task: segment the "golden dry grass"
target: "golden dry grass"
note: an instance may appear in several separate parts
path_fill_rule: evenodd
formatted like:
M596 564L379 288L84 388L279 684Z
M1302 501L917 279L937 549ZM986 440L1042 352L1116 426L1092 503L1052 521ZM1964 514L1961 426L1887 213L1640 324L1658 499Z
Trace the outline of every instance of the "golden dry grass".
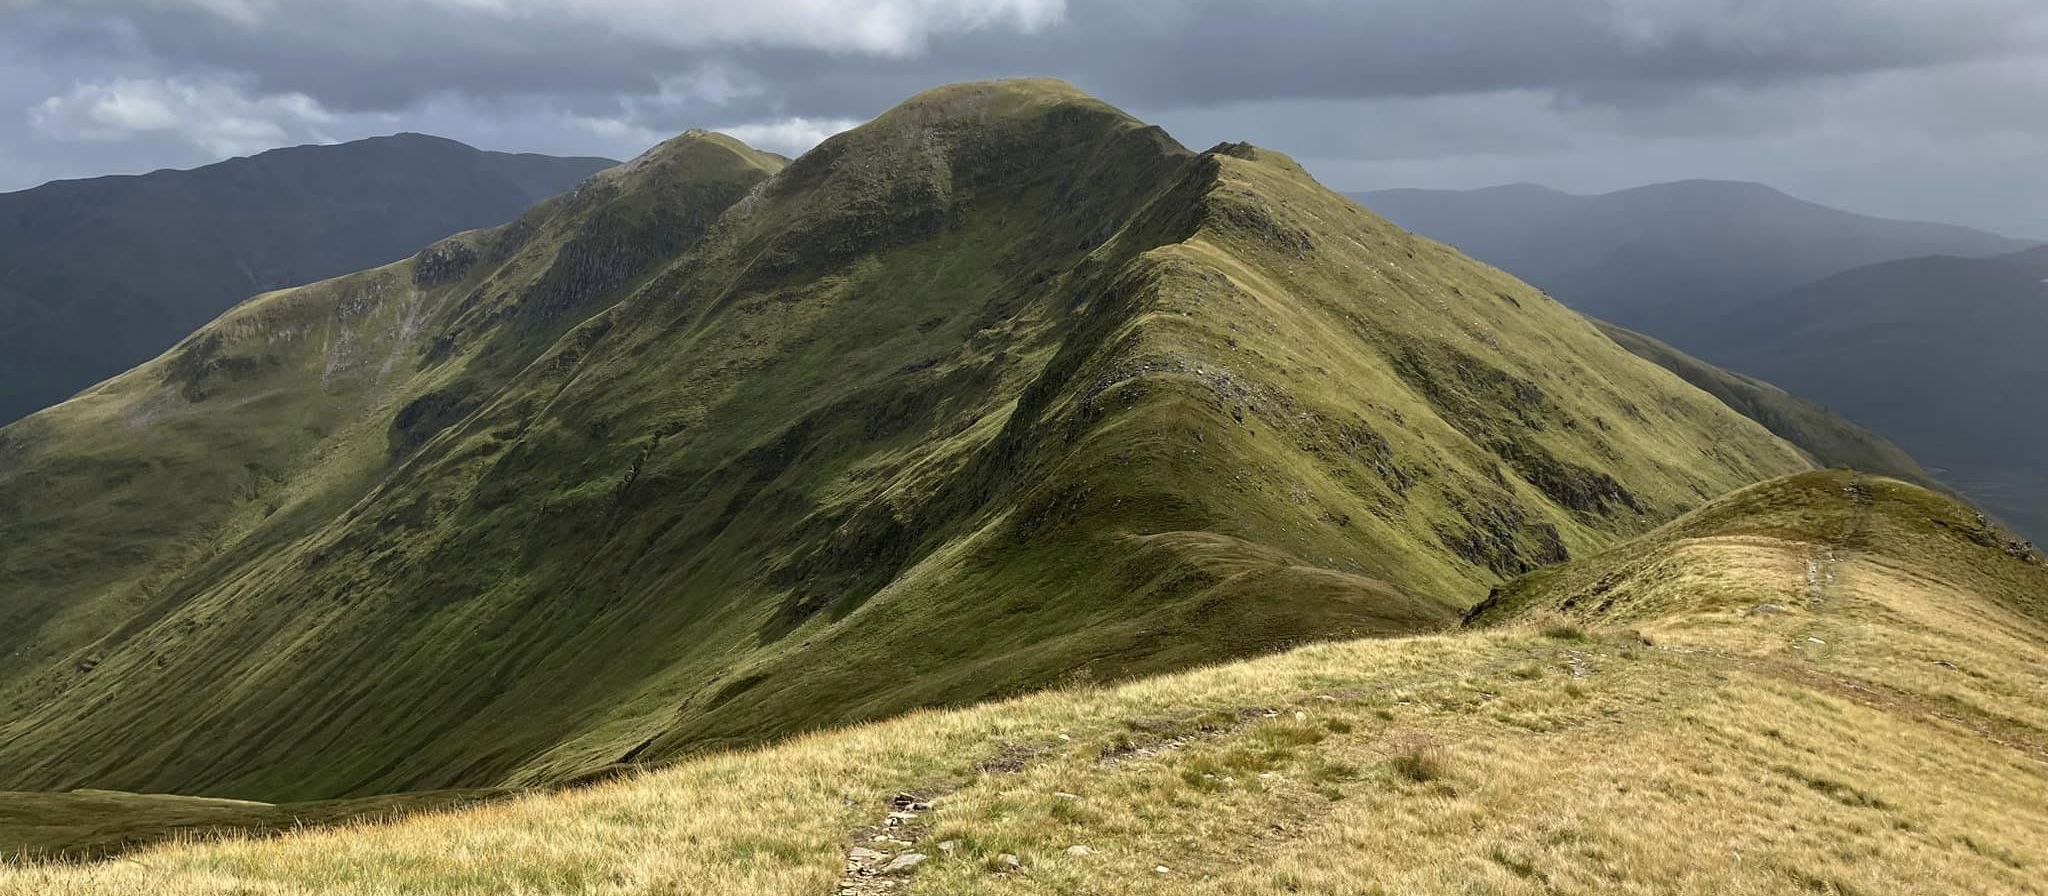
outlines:
M849 846L881 821L897 791L931 794L934 807L908 832L932 858L901 883L912 893L1264 894L1453 893L2044 893L2048 862L2048 630L2025 605L1987 598L1934 554L1853 550L1828 540L1693 533L1638 551L1642 575L1612 587L1663 604L1651 623L1627 628L1541 611L1505 628L1440 636L1334 644L1112 688L1083 687L963 710L927 712L742 753L714 756L594 787L383 824L256 840L171 844L98 865L33 865L0 872L0 894L835 894ZM1784 612L1747 613L1758 602L1782 603Z

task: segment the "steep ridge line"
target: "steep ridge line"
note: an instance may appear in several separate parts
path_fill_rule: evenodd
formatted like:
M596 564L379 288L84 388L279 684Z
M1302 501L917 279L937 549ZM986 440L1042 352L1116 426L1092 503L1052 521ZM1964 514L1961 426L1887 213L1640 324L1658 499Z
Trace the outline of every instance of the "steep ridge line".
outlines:
M0 674L12 712L0 735L0 787L188 792L282 801L446 787L543 785L935 706L1002 698L1077 679L1119 681L1331 639L1441 630L1475 594L1511 575L1608 547L1735 487L1811 466L1797 448L1621 347L1526 285L1394 227L1324 189L1284 155L1236 143L1200 153L1062 83L1030 81L957 85L925 94L787 164L715 135L686 135L503 230L446 240L405 263L251 301L161 359L7 431L0 503L25 509L0 531L0 570L33 588Z

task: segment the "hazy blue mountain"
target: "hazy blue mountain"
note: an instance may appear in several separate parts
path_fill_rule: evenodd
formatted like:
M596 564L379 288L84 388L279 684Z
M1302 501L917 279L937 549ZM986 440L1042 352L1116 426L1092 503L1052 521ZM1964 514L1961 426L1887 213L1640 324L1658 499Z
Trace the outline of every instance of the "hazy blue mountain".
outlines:
M1709 364L1682 352L1657 339L1597 320L1595 324L1612 340L1635 355L1663 367L1807 452L1819 465L1885 475L1932 487L1939 486L1938 479L1895 443L1820 406L1766 382Z
M1767 380L1886 435L1978 502L2037 540L2048 540L2048 393L2048 246L1993 258L1921 257L1856 268L1785 293L1733 307L1720 322L1689 335L1703 357Z
M441 236L503 222L613 164L611 160L484 152L451 140L416 134L402 134L335 145L281 149L189 170L55 182L0 196L0 423L16 419L158 354L200 325L252 294L317 280L402 258Z
M1574 308L1695 350L1677 330L1728 304L1772 295L1854 267L1922 255L1989 256L2022 250L2033 244L1953 225L1885 219L1851 213L1804 201L1761 184L1688 179L1598 195L1574 195L1526 183L1468 191L1398 190L1353 194L1359 201L1405 228L1448 243L1548 291Z

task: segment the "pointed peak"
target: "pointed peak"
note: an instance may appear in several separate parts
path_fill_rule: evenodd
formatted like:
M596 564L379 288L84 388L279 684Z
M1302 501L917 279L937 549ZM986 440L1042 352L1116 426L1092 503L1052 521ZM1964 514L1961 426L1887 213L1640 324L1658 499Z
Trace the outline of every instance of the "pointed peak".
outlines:
M694 168L706 165L724 167L737 166L757 169L773 175L788 162L783 157L755 149L738 139L726 134L700 129L690 129L653 147L619 168L622 176L652 167L679 164Z
M777 181L777 191L791 193L814 189L829 180L840 180L855 192L894 193L904 202L942 201L956 181L995 181L1057 166L1055 159L1080 164L1083 157L1104 153L1094 164L1143 164L1144 159L1193 155L1158 128L1147 124L1065 82L1053 79L1009 79L951 84L919 93L865 124L829 138L794 161Z
M1104 133L1148 127L1145 123L1059 79L1029 78L964 82L932 88L911 97L867 123L826 142L876 140L890 142L918 135L949 131L985 134L1035 128L1054 115L1063 115L1070 124L1085 122Z
M911 109L943 109L960 105L1001 101L1055 104L1079 102L1106 105L1067 81L1054 78L1016 78L960 82L931 88L914 95L896 106L892 111Z
M1205 152L1204 155L1230 157L1245 161L1274 166L1295 171L1304 171L1297 161L1285 153L1246 142L1222 142Z
M749 184L779 173L788 163L782 156L756 150L730 135L699 129L691 129L660 143L627 162L599 172L584 183L576 195L583 195L585 188L595 188L607 194L614 190L632 192L674 183L744 182Z

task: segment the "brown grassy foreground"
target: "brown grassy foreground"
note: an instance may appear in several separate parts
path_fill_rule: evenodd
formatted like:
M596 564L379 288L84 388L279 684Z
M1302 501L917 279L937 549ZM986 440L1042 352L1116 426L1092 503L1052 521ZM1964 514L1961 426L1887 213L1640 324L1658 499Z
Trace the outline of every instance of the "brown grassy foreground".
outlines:
M103 859L174 839L216 838L223 833L268 834L320 826L395 820L428 811L453 809L532 792L512 790L420 791L360 798L279 804L229 799L93 790L58 792L0 792L0 861Z
M931 855L912 875L847 881L859 892L968 893L2042 893L2048 885L2048 628L2048 570L1976 527L1968 510L1905 484L1818 473L1740 492L1618 550L1515 585L1479 619L1495 627L1441 636L1334 644L1112 688L1083 687L964 710L923 713L743 753L715 756L574 792L281 838L165 845L104 864L27 866L0 872L0 892L28 894L829 894L839 892L850 845ZM904 828L881 828L899 791L933 803ZM881 830L916 846L875 843Z

